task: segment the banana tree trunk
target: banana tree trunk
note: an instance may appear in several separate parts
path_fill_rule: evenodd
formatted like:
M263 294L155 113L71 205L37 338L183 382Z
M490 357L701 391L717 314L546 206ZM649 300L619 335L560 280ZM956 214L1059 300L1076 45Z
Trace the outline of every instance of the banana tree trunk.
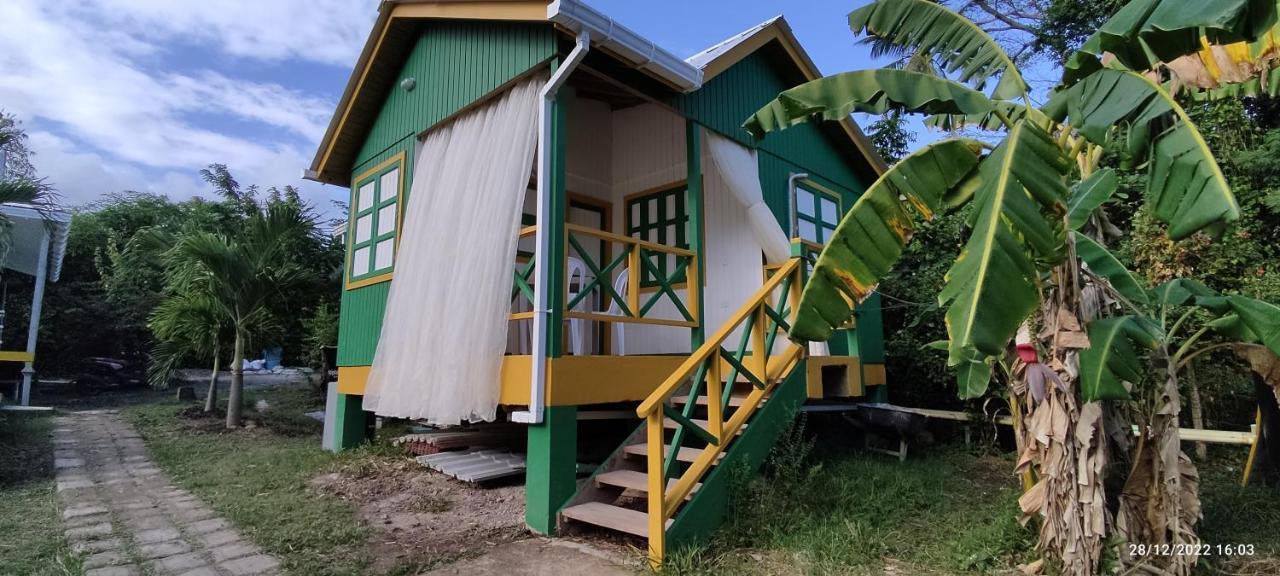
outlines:
M234 349L231 370L231 377L226 422L226 428L237 428L241 426L242 410L244 343L244 334L237 328L234 341Z
M1191 420L1193 428L1200 430L1205 428L1204 423L1202 401L1195 372L1195 361L1193 360L1187 364L1186 372L1189 396ZM1203 461L1207 459L1207 444L1204 442L1196 442L1195 446L1196 460Z
M217 389L220 364L220 351L215 348L213 365L204 408L202 412L209 413L213 412L216 406L217 396Z
M1020 419L1021 451L1017 471L1024 474L1030 472L1037 480L1019 501L1025 523L1034 517L1039 520L1038 549L1043 557L1036 569L1046 563L1061 566L1061 574L1089 576L1097 573L1111 519L1106 504L1103 474L1107 456L1101 404L1097 402L1079 405L1076 354L1088 343L1077 308L1079 299L1071 294L1048 298L1036 323L1044 329L1032 337L1039 354L1037 363L1015 359L1013 392L1023 412ZM1058 268L1059 286L1070 285L1069 270Z
M1197 555L1178 551L1200 544L1194 526L1201 516L1198 494L1199 475L1190 458L1181 451L1178 424L1180 401L1177 378L1166 350L1159 350L1153 353L1152 363L1156 376L1163 375L1164 381L1151 400L1145 418L1140 418L1140 433L1133 459L1133 467L1120 495L1117 517L1117 529L1129 544L1120 551L1120 560L1125 566L1137 569L1144 566L1147 572L1177 576L1190 576L1197 559Z

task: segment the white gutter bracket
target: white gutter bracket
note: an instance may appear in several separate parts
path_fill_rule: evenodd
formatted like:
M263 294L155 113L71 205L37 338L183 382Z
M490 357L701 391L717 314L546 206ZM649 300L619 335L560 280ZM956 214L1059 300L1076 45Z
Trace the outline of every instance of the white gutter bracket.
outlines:
M537 151L538 163L536 198L537 204L535 240L540 261L536 267L537 280L535 286L532 341L533 353L530 388L529 409L513 413L511 418L515 423L540 424L544 421L547 362L548 356L546 333L550 313L549 296L546 287L550 285L553 266L546 265L545 255L550 253L555 239L546 232L552 197L550 182L553 158L550 153L553 111L558 92L591 49L591 33L585 29L579 31L575 47L558 67L541 92L541 104Z

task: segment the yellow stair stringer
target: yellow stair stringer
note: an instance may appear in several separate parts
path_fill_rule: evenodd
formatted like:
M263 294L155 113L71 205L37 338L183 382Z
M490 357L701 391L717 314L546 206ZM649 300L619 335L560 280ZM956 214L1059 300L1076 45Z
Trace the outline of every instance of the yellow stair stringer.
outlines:
M694 489L713 468L733 442L735 437L782 381L788 378L805 357L806 348L788 340L787 335L797 309L804 280L804 260L797 257L776 268L760 289L664 381L636 410L645 421L647 449L649 560L654 567L661 565L666 547L666 532L671 520ZM664 421L673 418L695 435L708 441L706 446L688 467L676 477L673 484L667 483ZM704 427L670 409L671 398L686 386L690 387L689 402L695 402L704 385L707 398L707 419ZM725 419L725 382L739 382L744 380L752 384L750 393L729 417ZM741 331L741 340L732 351L725 348L726 341L736 331ZM751 350L765 353L746 352L748 339ZM784 342L782 351L774 352Z

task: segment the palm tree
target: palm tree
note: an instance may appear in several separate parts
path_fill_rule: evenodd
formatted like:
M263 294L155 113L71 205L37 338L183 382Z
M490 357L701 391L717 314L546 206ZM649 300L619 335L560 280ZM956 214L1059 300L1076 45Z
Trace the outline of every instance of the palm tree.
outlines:
M1203 137L1161 79L1178 76L1167 63L1200 53L1202 37L1225 43L1267 42L1279 8L1274 2L1159 0L1133 2L1114 17L1069 60L1062 83L1045 106L1036 108L1014 60L974 22L929 0L877 0L849 14L850 28L902 47L903 54L929 54L938 66L934 73L890 68L843 73L788 89L746 121L745 128L759 137L811 120L840 120L852 113L921 113L937 124L968 124L998 133L998 145L954 137L923 148L891 167L853 206L818 259L804 292L791 335L809 341L826 341L835 329L853 323L854 309L895 266L919 219L973 202L971 233L937 298L947 309L949 364L956 370L962 398L985 396L994 377L1006 385L1019 438L1019 469L1029 490L1020 502L1025 516L1041 519L1039 551L1066 574L1096 574L1109 536L1117 533L1133 544L1196 544L1194 526L1199 509L1195 468L1178 450L1178 374L1199 338L1212 328L1280 355L1280 308L1256 300L1195 290L1198 284L1183 280L1147 290L1102 245L1098 209L1116 192L1115 174L1100 167L1104 150L1119 143L1148 166L1147 207L1175 241L1200 232L1218 233L1241 216L1236 201ZM1111 447L1102 422L1113 413L1131 416L1146 432L1134 446ZM1195 556L1135 557L1119 553L1122 564L1178 575L1189 573ZM1106 497L1103 479L1113 448L1134 463L1119 499ZM1174 318L1169 312L1189 303L1213 320L1187 338L1174 338L1188 316ZM1255 81L1232 92L1214 85L1223 94L1268 86ZM1141 406L1115 403L1105 412L1102 401L1134 400ZM1111 421L1106 429L1128 429L1128 423ZM1256 45L1230 53L1264 53Z
M0 204L17 203L30 205L42 210L53 202L55 194L52 186L42 179L37 179L24 175L10 175L8 171L3 169L5 162L0 162ZM0 114L0 156L4 156L13 143L19 143L26 136L17 128L16 124ZM12 223L6 216L0 213L0 264L3 264L12 245L11 229Z
M185 292L173 296L190 300L174 304L174 308L190 305L208 306L213 315L229 328L232 340L231 379L226 424L229 429L241 426L243 386L243 364L246 344L253 335L261 333L262 326L271 324L271 309L285 296L287 289L301 281L306 273L297 264L289 260L286 247L293 239L313 233L314 225L298 206L290 203L272 203L263 211L254 212L245 222L240 233L233 236L203 232L190 232L182 236L167 256L171 284L185 288ZM193 337L214 349L218 348L217 328L210 327Z
M227 318L208 295L199 291L197 287L187 287L175 291L158 305L151 315L149 325L157 340L152 353L148 371L148 380L154 387L161 388L165 387L173 373L192 357L212 358L212 368L203 412L212 413L217 403L217 385L224 343L231 339Z

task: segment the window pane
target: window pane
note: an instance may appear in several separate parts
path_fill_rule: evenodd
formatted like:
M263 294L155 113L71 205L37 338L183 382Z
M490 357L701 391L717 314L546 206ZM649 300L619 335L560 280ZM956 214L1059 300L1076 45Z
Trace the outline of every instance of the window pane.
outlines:
M399 169L397 168L382 175L380 179L379 202L381 203L395 198L399 191Z
M394 259L394 239L390 239L379 242L376 246L374 268L376 270L384 270L391 267Z
M360 187L358 192L357 211L363 211L372 208L374 203L374 191L375 185L373 181L370 182Z
M674 193L666 196L664 200L665 202L665 207L664 218L672 218L677 215L676 208L676 194Z
M631 230L635 230L639 225L641 210L641 205L639 202L631 204L631 209L630 220L628 228Z
M653 223L658 221L658 200L652 198L644 201L647 206L648 216L647 222Z
M379 210L378 215L378 230L377 232L379 236L392 232L396 229L396 204L391 204Z
M824 226L822 229L823 235L822 244L826 244L830 240L834 233L834 228Z
M796 203L797 211L801 214L813 216L815 213L815 208L814 203L815 199L813 193L802 188L796 188Z
M370 260L369 256L370 250L367 246L356 250L353 256L353 261L352 276L360 276L368 273Z
M368 241L371 237L373 215L366 215L357 220L356 225L355 242L360 243Z
M823 196L821 199L821 214L823 222L830 224L836 224L838 221L838 210L836 202L827 197Z
M800 220L798 223L798 231L801 238L809 241L821 243L821 240L818 236L817 230L814 224L805 220Z

